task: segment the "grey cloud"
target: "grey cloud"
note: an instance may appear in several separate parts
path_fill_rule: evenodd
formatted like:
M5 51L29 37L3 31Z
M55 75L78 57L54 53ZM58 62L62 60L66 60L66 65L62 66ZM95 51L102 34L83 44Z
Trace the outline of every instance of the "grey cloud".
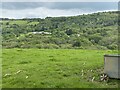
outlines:
M112 9L117 9L118 5L117 4L119 3L115 2L68 2L70 3L66 2L61 2L63 3L57 3L52 7L51 8L55 9L53 8L61 9L70 9L74 8L81 9L88 8L98 10Z
M0 17L17 18L24 18L22 17L35 18L33 17L38 18L36 17L44 18L48 16L52 17L65 16L72 16L86 14L100 11L113 10L118 10L118 3L112 2L6 2L2 3L2 8L0 8L1 11L2 9L2 14L4 15L0 15ZM1 6L1 2L0 4Z
M12 9L16 10L14 9L18 10L22 9L35 8L43 6L42 5L42 3L39 3L35 2L37 3L32 2L34 3L30 2L3 2L2 4L2 8L5 9Z
M31 9L36 8L43 7L53 9L74 9L72 8L78 9L82 9L84 10L85 8L89 9L87 8L94 10L100 10L113 9L117 9L118 7L118 3L116 2L3 2L2 4L2 8L5 9L14 9L19 10L24 9L28 9L33 8Z

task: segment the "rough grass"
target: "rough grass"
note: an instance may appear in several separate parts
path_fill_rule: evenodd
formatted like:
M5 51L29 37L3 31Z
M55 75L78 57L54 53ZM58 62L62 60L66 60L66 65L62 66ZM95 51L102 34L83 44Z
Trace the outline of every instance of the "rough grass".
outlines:
M15 21L11 21L8 23L12 24L25 25L27 24L27 21L21 20L17 20Z
M113 51L95 50L77 50L69 49L71 50L65 49L55 49L29 49L3 49L3 61L2 66L3 72L2 70L3 78L2 87L5 88L114 88L118 87L118 82L120 82L119 80L110 79L109 82L100 82L99 76L103 71L104 62L103 57L104 54L117 53L117 51ZM96 78L93 80L91 79Z
M33 21L35 22L31 22L27 25L35 25L36 23L36 25L40 22L37 22Z

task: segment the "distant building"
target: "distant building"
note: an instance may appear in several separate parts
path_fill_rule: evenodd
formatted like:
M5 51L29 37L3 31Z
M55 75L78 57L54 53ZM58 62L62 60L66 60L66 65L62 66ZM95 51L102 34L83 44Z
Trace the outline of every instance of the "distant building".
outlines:
M43 31L41 32L30 32L33 34L44 34L48 35L53 34L49 32L45 32Z
M77 34L78 37L80 37L80 34Z

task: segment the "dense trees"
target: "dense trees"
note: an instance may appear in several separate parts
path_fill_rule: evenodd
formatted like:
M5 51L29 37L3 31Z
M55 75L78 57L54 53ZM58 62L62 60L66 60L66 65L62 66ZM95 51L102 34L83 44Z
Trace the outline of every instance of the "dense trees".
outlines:
M85 15L76 16L68 17L48 17L44 19L36 18L30 19L26 18L17 20L13 19L3 19L2 23L1 21L0 24L1 26L2 24L2 30L3 44L3 48L57 48L81 48L85 49L89 48L93 49L117 49L118 47L118 38L117 40L118 32L118 27L117 29L118 20L117 15L118 17L118 12L100 12L102 13L97 13ZM32 32L39 32L39 34L36 34Z

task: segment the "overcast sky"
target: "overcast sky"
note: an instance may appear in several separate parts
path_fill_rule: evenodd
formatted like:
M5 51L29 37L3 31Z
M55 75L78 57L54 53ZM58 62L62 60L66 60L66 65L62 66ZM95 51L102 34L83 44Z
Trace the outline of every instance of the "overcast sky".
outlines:
M72 16L85 14L97 12L107 11L111 11L118 10L118 3L116 2L2 2L4 3L0 3L1 6L2 4L2 7L0 7L0 10L2 10L2 15L0 15L0 17L13 18L44 18L49 16L50 17L67 16Z

